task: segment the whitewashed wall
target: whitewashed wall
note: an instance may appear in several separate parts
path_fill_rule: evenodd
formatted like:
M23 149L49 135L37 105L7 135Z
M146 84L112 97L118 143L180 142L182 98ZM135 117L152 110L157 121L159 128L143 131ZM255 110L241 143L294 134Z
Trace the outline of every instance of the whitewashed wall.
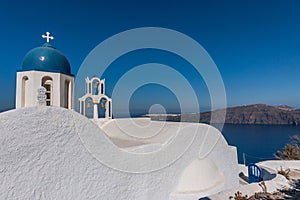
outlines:
M190 126L199 126L199 133L190 147L179 159L164 168L147 173L137 173L123 172L116 168L109 167L104 163L100 162L94 150L98 150L103 154L115 159L129 167L141 164L131 162L123 157L116 157L105 146L114 145L108 142L107 137L101 129L87 118L71 110L55 107L31 107L0 113L0 199L75 199L136 200L197 199L202 196L213 194L219 191L238 186L238 168L235 148L229 146L217 130L207 125L194 124ZM209 131L202 150L198 148L204 142L202 133ZM190 183L197 183L196 189L193 185L193 191L188 191ZM163 158L152 159L152 163L164 162ZM206 174L214 173L218 174L207 178ZM97 135L95 139L92 135ZM210 170L210 166L215 167ZM193 177L190 182L189 177Z

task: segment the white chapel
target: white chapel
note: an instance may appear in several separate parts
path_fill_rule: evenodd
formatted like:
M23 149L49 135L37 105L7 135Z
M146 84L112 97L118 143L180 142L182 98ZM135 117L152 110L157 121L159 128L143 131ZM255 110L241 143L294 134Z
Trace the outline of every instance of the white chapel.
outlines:
M48 32L41 37L46 38L47 42L43 45L39 47L33 49L28 52L24 57L21 70L17 72L16 85L16 108L36 106L38 102L37 101L38 90L41 86L45 88L46 102L46 106L54 106L63 107L69 109L73 109L74 105L74 100L73 96L74 90L74 77L71 73L70 64L66 57L58 50L50 44L50 40L55 38Z

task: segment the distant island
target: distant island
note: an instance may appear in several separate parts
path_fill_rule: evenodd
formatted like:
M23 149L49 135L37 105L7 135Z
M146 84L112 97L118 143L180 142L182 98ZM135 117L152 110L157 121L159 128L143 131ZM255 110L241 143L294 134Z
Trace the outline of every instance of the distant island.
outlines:
M273 125L300 125L300 109L296 109L292 107L284 105L278 106L273 106L262 104L255 104L251 105L232 107L226 109L226 115L225 124L250 124ZM158 114L152 114L142 116L144 117L149 117L153 120L164 121L162 120L171 121L181 121L181 117L184 121L193 122L210 123L212 113L218 116L224 113L225 109L221 109L210 112L204 112L200 114L200 121L199 118L199 114L168 114L164 115ZM221 119L216 118L212 123L221 123Z

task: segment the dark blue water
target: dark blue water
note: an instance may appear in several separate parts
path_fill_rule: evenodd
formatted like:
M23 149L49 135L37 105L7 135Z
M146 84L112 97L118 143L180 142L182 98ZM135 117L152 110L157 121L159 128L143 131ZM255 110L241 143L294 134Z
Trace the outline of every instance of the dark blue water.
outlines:
M275 159L274 155L277 151L282 149L285 145L290 142L290 137L296 134L300 134L300 126L278 125L237 125L225 124L222 133L226 139L229 144L237 147L238 155L238 159L239 163L244 163L243 158L243 153L245 153L246 163L248 164L270 159Z

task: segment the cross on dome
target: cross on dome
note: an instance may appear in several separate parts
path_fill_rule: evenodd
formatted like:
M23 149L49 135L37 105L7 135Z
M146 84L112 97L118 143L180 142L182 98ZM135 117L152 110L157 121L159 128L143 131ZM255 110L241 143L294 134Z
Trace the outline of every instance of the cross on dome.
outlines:
M46 38L48 44L50 42L50 38L52 40L55 38L52 36L50 36L50 32L46 32L46 35L42 35L42 38Z

